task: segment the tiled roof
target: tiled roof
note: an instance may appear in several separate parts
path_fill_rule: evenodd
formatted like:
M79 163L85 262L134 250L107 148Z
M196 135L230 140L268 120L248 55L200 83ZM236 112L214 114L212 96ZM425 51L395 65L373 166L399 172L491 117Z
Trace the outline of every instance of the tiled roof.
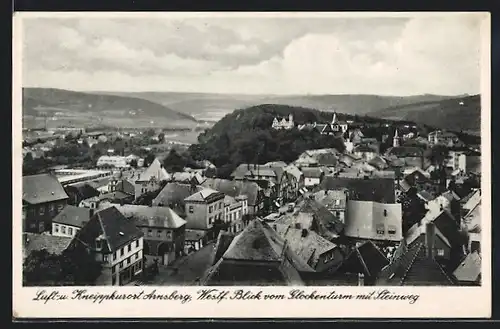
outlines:
M68 247L72 240L72 237L66 237L56 236L45 234L23 233L23 238L28 240L23 245L23 252L26 257L32 252L36 250L45 250L52 254L59 255L63 253Z
M409 246L410 246L421 236L426 234L426 227L425 223L424 225L417 223L410 227L406 234L405 241L405 243ZM435 229L435 233L448 247L452 247L448 239L442 234L440 230L436 227Z
M348 189L349 193L349 198L352 199L364 201L370 201L390 203L395 202L395 184L394 179L388 178L365 179L349 178L341 178L330 176L326 176L320 184L319 188L325 190L338 190L344 188Z
M179 228L186 224L186 221L183 219L170 208L165 206L159 207L155 206L135 205L115 205L115 208L119 210L125 217L133 219L136 225L136 226L157 227L175 229Z
M317 157L317 161L319 165L326 166L333 166L337 165L338 161L338 158L336 154L328 153L326 154L319 154Z
M427 257L424 243L418 242L409 248L407 252L402 255L396 260L384 268L378 277L377 284L381 285L398 286L450 286L455 284L453 282L443 269L434 259Z
M153 178L159 181L168 180L172 177L171 176L163 167L163 166L157 158L155 158L155 159L146 170L145 172L141 174L139 179L137 180L140 181L148 181L152 179Z
M153 205L160 205L167 206L170 204L176 203L184 205L184 199L197 192L203 188L199 186L192 187L190 184L183 184L175 182L171 182L166 184L164 188L160 191L156 198L153 201Z
M312 213L315 219L317 219L320 227L320 233L333 238L337 237L344 229L344 224L331 212L324 206L318 202L314 200L310 199L306 199L300 207L300 212ZM331 234L327 234L330 232Z
M481 261L482 261L481 257L477 251L469 254L466 257L456 269L453 273L455 279L460 282L479 282L481 274Z
M23 176L23 201L32 204L37 204L67 199L68 197L63 187L60 183L55 176L48 174L38 174L40 175Z
M291 226L289 226L287 230L281 232L280 236L288 242L288 245L294 253L300 257L304 262L314 267L318 261L319 257L323 254L336 248L337 248L337 245L325 239L313 231L306 229L296 229Z
M345 189L341 189L337 190L321 190L315 193L314 194L314 199L328 209L345 209L346 205L347 197Z
M52 219L52 222L57 223L69 225L80 228L83 227L84 223L89 221L91 212L91 209L82 207L79 207L71 205L66 205L63 209L58 215Z
M210 197L214 197L218 195L224 196L223 195L223 193L212 189L210 188L203 188L198 192L189 196L190 197L185 198L184 201L205 201Z
M399 147L394 147L390 148L387 152L387 154L391 155L395 155L398 157L408 157L423 156L423 151L422 149L418 147L404 146L397 146Z
M101 229L101 233L89 238L94 239L103 234L107 241L107 248L102 248L107 251L113 252L128 242L143 236L143 233L136 227L134 222L126 218L117 208L113 206L97 212L89 221L96 220L99 222ZM88 232L84 232L85 227L79 231L79 234L83 235Z
M323 172L320 168L308 167L306 167L301 170L305 178L321 178L324 173Z
M294 165L287 165L289 166L285 167L285 171L289 174L293 176L297 179L298 182L303 175L301 170Z
M235 236L235 234L226 232L224 231L220 231L215 245L214 248L215 248L214 259L212 265L215 265L222 257L231 243Z
M233 197L237 197L239 195L246 195L248 198L248 203L250 206L254 206L257 204L257 200L259 191L259 187L257 183L253 182L237 181L233 181L221 179L216 179L208 178L203 182L202 186L211 188Z
M349 273L361 273L368 277L377 275L383 268L390 263L377 246L370 241L366 241L352 250L346 258L339 269L339 271Z

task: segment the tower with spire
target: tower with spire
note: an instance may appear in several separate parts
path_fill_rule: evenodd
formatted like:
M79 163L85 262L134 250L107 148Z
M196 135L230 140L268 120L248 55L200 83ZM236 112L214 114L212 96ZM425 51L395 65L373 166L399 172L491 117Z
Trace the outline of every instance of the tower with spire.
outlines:
M398 131L396 127L395 133L393 139L393 147L398 147L400 144L398 133Z

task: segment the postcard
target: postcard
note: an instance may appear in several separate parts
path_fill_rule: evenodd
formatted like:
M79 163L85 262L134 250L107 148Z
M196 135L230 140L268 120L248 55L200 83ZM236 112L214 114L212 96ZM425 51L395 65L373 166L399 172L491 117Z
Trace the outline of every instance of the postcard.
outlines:
M486 12L344 12L340 13L258 12L154 12L15 12L13 19L13 315L13 319L139 318L448 318L452 317L487 318L491 316L490 14Z

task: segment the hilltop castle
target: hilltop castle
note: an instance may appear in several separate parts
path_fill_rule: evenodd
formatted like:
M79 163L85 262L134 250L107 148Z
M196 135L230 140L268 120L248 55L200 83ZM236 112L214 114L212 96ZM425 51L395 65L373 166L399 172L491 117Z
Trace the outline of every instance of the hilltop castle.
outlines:
M288 130L293 128L295 126L292 114L289 114L288 119L287 121L285 118L281 118L281 120L279 120L276 116L274 119L272 124L272 128L277 130L284 129Z

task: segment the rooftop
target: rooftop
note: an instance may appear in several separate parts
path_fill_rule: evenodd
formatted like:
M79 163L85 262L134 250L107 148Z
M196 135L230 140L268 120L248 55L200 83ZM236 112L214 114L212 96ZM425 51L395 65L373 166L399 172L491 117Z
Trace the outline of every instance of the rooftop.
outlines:
M38 174L40 175L23 176L23 201L32 204L38 204L68 199L68 196L63 187L56 177L49 174Z

